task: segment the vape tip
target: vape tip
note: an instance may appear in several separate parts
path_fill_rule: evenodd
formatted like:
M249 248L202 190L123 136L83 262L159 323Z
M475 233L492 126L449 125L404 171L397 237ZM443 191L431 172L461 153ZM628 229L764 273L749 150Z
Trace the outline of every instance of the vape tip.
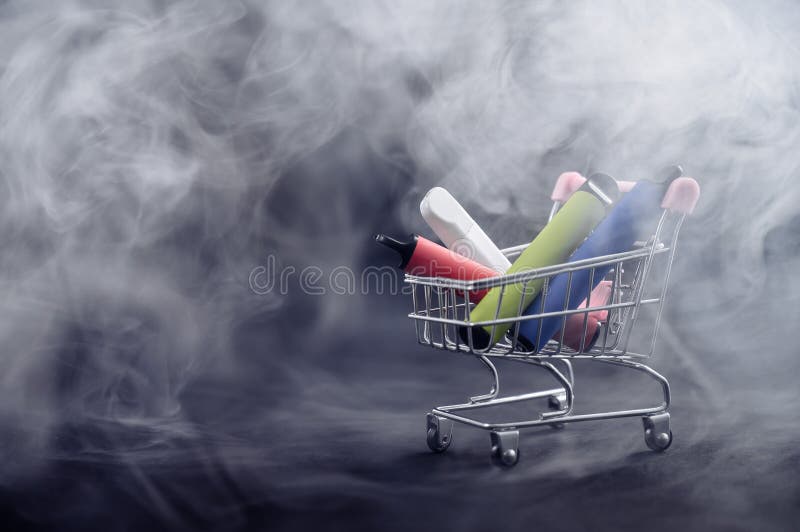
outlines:
M613 204L619 197L619 188L615 179L607 174L599 172L595 172L586 180L586 185L591 192L607 205Z
M417 242L415 235L411 242L402 242L386 235L382 234L376 234L374 237L375 241L399 253L401 257L401 262L398 268L404 268L412 257Z
M670 165L663 168L656 173L653 181L657 183L662 183L666 184L670 183L674 180L684 175L683 168L679 165Z

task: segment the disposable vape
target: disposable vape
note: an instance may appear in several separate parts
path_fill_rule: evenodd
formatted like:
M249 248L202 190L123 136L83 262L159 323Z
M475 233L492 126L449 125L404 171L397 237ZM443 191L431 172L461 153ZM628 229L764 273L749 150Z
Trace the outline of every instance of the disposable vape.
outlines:
M588 311L584 317L583 313L569 315L563 328L564 332L563 341L565 345L576 351L587 350L591 348L597 340L600 330L600 323L606 321L608 314L607 310ZM603 306L607 304L611 293L612 281L603 281L592 291L590 299L584 300L577 308L587 308L589 301L592 306ZM557 340L561 338L560 330L552 338ZM584 319L586 327L584 334Z
M434 187L425 196L420 205L420 211L423 217L431 228L442 241L448 249L502 273L509 269L511 263L494 243L451 194L442 187Z
M663 170L654 180L643 180L636 183L616 204L607 216L569 258L569 263L630 250L637 240L646 240L662 212L661 202L670 183L682 175L682 170L678 165ZM601 282L612 266L599 266L593 269L581 269L573 272L571 278L568 273L559 274L550 280L547 294L539 294L525 310L523 315L528 315L576 309L581 301ZM520 323L518 342L528 350L539 351L562 325L564 317L557 316L536 320L527 320Z
M411 235L411 240L406 242L400 241L382 234L378 234L374 237L377 242L398 252L401 257L399 268L412 275L430 277L443 277L462 280L472 280L497 276L498 272L492 269L451 251L436 243L417 235ZM470 301L476 302L481 300L487 292L487 289L482 291L470 291Z
M566 202L539 234L508 269L506 275L557 264L565 261L602 219L619 194L617 182L608 175L598 173L592 175ZM516 317L522 309L527 308L541 290L543 279L493 287L488 293L471 311L470 321L484 321ZM510 322L488 326L471 327L473 347L482 349L500 340L511 326ZM460 327L460 333L463 340L469 344L469 327Z

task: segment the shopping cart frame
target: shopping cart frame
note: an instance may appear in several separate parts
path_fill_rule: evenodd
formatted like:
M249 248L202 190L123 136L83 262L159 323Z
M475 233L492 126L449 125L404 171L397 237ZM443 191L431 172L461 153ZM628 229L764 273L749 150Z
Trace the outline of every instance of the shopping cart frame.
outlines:
M631 251L484 279L468 281L436 277L404 276L413 300L413 311L408 315L414 322L418 342L436 349L475 356L489 372L491 385L488 393L472 396L464 403L434 407L427 415L427 444L433 452L444 452L451 445L454 422L490 431L493 461L499 465L512 466L519 460L519 429L548 425L557 429L576 422L633 417L642 417L646 446L656 451L665 451L673 443L670 422L670 386L667 379L645 363L653 355L680 229L686 216L691 213L699 196L699 187L694 179L682 177L672 182L662 204L663 212L651 237L645 242L637 242ZM569 309L565 306L559 311L520 316L522 307L515 317L472 322L468 293L497 287L526 289L530 282L543 278L543 298L547 297L548 284L555 275L568 274L570 283L575 272L588 269L591 280L597 267L610 267L611 300L605 304L592 304L590 292L584 308ZM573 360L588 360L630 369L644 374L660 385L662 395L660 404L639 408L574 414L575 390ZM502 359L538 366L550 373L559 384L554 388L500 397L500 376L493 359ZM549 411L540 412L537 418L512 421L487 422L468 416L465 412L501 405L544 398L548 400ZM563 329L538 352L527 350L517 342L520 322L539 319L541 336L541 318L561 318ZM503 341L483 348L476 346L470 333L463 339L459 333L459 327L492 327L508 323L513 325ZM559 177L552 198L554 202L549 218L554 216L561 206L584 180L578 174L568 173ZM643 307L655 307L655 318L646 335L647 349L640 353L628 348ZM564 344L564 324L573 313L584 317L579 349L573 349ZM608 315L596 344L588 348L585 344L589 313L606 310ZM656 261L662 261L660 283L655 294L647 294L646 288ZM527 243L501 250L510 260L525 250ZM621 182L620 188L625 191L635 183Z

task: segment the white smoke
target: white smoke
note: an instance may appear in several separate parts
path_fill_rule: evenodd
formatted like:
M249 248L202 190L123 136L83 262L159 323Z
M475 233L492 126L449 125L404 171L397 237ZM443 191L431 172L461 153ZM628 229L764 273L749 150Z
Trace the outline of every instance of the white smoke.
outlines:
M770 276L787 303L800 299L791 268L771 269L765 262L765 243L771 233L790 240L797 215L800 124L798 13L789 2L421 2L324 1L315 3L182 1L170 2L0 1L0 286L0 408L3 430L19 436L8 452L24 471L48 452L63 424L118 424L149 429L129 447L150 446L212 430L187 415L181 393L198 378L233 388L259 366L305 389L296 395L301 413L350 391L334 370L287 356L286 337L327 338L332 331L355 339L369 317L391 331L408 325L377 317L366 299L326 297L313 302L314 314L300 305L299 319L278 321L288 298L254 295L248 288L248 275L270 249L299 264L358 264L378 214L401 219L409 229L425 231L416 209L420 196L435 183L450 189L502 246L525 242L545 221L552 182L564 170L605 171L619 178L637 179L666 164L679 163L702 184L702 199L679 248L673 312L664 323L665 343L711 397L725 390L712 374L695 357L702 330L728 328L747 311L751 330L762 330L783 317L764 298ZM229 414L258 433L271 422L292 423L291 415L240 403ZM264 354L241 353L241 332L250 319L263 325ZM355 402L326 407L332 418L348 416L358 435L369 433L356 419L361 407ZM358 162L370 157L399 173L367 175ZM86 440L76 444L81 451L102 452L127 448ZM718 341L735 349L741 330ZM391 207L364 206L387 196L394 200ZM796 265L796 255L780 259Z

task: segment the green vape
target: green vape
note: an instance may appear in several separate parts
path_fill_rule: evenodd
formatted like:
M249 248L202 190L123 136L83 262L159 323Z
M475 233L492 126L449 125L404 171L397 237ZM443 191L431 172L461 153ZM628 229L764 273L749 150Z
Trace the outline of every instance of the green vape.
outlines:
M616 181L606 174L596 173L591 176L569 199L504 274L508 275L563 263L605 216L609 208L620 195ZM470 312L470 321L475 322L515 317L530 304L542 289L544 278L494 287ZM472 327L473 348L482 349L501 340L514 322ZM465 343L469 343L467 327L461 327L460 334Z

